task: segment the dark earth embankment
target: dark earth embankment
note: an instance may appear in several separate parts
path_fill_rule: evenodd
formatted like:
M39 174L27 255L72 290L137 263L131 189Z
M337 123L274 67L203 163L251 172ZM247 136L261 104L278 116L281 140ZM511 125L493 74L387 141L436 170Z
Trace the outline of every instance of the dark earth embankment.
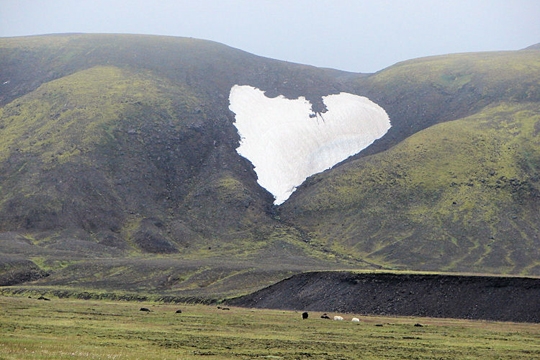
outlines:
M363 314L370 315L387 315L474 319L522 322L540 322L540 279L509 277L468 276L411 274L365 274L346 272L311 272L294 276L249 295L227 301L231 305L245 307Z

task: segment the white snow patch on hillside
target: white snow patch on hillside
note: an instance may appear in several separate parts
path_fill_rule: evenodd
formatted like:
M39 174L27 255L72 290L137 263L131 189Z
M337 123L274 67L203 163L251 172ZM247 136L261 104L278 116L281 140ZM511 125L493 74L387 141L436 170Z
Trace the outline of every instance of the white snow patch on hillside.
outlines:
M252 162L258 177L258 183L275 196L275 205L283 203L306 178L329 168L364 149L387 132L391 126L387 113L378 105L367 98L347 93L342 93L323 97L323 101L327 108L327 112L320 114L313 114L310 102L303 97L291 100L281 96L274 98L267 98L263 91L253 87L234 85L230 93L230 110L235 113L235 125L241 138L240 145L237 149L238 153Z

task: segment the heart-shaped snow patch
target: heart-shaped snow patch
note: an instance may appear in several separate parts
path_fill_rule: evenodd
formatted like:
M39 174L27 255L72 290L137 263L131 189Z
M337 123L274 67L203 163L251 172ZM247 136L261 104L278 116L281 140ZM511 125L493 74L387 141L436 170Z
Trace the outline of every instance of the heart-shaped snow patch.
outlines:
M283 203L306 178L329 168L364 149L387 132L391 126L387 113L378 105L367 98L347 93L343 93L322 97L327 109L326 113L313 113L311 104L303 97L291 100L284 97L269 98L259 89L249 86L234 85L230 93L230 110L235 113L235 125L241 138L240 145L237 149L238 153L252 162L258 177L258 183L274 195L276 205Z

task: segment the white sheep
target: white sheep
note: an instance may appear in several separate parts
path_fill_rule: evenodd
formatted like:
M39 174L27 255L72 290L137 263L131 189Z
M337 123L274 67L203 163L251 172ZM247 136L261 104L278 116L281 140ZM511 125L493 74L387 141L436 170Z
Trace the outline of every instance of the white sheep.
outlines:
M351 321L354 322L360 322L359 318L354 317L354 319L353 317Z
M344 319L343 317L339 316L334 316L334 317L333 319L337 321L343 321Z

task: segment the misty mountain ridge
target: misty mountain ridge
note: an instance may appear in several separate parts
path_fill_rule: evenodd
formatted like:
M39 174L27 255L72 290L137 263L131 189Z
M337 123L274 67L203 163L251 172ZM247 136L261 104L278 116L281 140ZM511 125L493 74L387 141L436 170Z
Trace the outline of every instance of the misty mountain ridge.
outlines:
M176 294L226 293L237 291L240 283L247 288L257 288L287 274L310 269L371 268L528 275L540 275L539 239L540 97L540 53L536 45L520 51L471 53L429 57L402 62L374 74L356 74L263 58L210 41L158 36L72 34L0 39L0 254L0 273L6 279L35 280L34 285L61 284L102 288L146 288ZM285 139L270 125L285 116L264 117L272 111L248 101L238 110L231 109L231 91L236 85L259 89L269 101L304 99L309 111L299 110L298 119L331 121L334 109L324 100L344 94L367 99L382 110L392 126L370 140L358 154L348 152L333 168L307 178L289 197L276 207L273 195L259 183L265 163L266 139L287 155L302 145L302 130ZM363 110L352 110L337 117L345 124L334 139L325 135L293 159L312 157L317 162L340 147L334 141L351 144L351 125L360 119ZM243 140L239 122L253 126L252 118L268 122L268 136L255 137L257 161L238 153ZM265 174L276 174L279 164L265 169Z

